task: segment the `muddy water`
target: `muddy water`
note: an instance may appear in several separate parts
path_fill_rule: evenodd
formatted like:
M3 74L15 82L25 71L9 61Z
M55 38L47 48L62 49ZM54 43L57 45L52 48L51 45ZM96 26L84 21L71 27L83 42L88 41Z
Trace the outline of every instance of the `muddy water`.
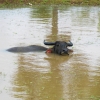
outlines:
M59 6L61 7L53 6L33 6L35 7L24 8L20 8L0 9L0 66L0 100L57 100L100 100L100 7L71 7ZM16 46L26 46L35 44L39 45L44 46L43 42L45 38L46 41L54 41L59 40L66 41L71 40L74 45L72 49L74 50L73 54L66 56L61 56L54 54L47 54L44 52L19 53L11 53L6 51L6 49Z

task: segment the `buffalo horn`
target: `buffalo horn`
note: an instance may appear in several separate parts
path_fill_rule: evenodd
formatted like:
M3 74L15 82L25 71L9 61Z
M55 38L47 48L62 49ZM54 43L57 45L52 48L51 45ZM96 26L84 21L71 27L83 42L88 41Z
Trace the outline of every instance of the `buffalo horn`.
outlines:
M55 45L55 42L45 42L45 41L44 39L44 44L47 45Z
M70 40L69 42L67 42L68 47L69 46L73 46L73 44Z

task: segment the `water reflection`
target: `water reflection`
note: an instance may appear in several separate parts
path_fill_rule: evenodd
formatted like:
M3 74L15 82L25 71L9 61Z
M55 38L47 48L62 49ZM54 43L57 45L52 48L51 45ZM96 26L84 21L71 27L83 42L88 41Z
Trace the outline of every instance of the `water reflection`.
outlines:
M71 56L61 56L54 54L47 54L44 52L12 54L13 53L7 53L7 54L0 52L1 56L1 63L5 68L10 65L9 69L13 69L11 73L7 74L10 80L9 84L11 84L11 88L9 98L13 99L38 100L89 100L100 99L99 86L100 88L100 35L99 29L100 17L100 12L99 14L100 8L98 7L81 7L51 6L35 6L32 8L28 8L8 10L0 10L2 17L0 15L0 22L4 21L3 25L0 25L1 30L0 45L1 43L0 51L3 48L7 48L12 46L27 45L36 44L44 46L43 44L43 40L52 41L61 40L66 41L71 40L74 44L73 48L74 52ZM5 59L9 57L8 61L8 65L5 65ZM17 13L20 14L20 17L17 16ZM6 27L4 31L3 29L4 25ZM7 39L4 44L4 39ZM6 79L6 84L8 81ZM7 99L6 97L3 99ZM3 72L1 68L0 69ZM1 73L0 76L1 78Z
M34 7L35 8L31 9L31 17L34 18L42 18L40 19L44 21L43 22L47 21L42 19L46 19L51 18L52 7L50 6L51 7L47 6L39 6L37 7L38 6ZM38 8L38 9L37 10L37 8Z
M67 59L63 59L63 57L61 60L60 56L54 55L48 55L50 56L46 55L45 56L41 55L40 57L37 53L37 55L29 54L27 55L22 55L18 56L18 69L16 73L16 75L14 80L15 88L14 86L13 91L15 91L15 92L14 96L19 98L20 97L27 100L28 99L33 99L35 100L40 99L42 100L47 99L48 100L52 99L59 100L62 96L62 76L61 76L59 67L62 62L66 62L69 58L67 56ZM36 63L34 63L36 59L36 56L38 56L37 59L38 57L37 62L37 66ZM38 62L43 64L46 63L46 64L41 66L41 65L38 64ZM59 63L54 63L57 62ZM18 92L20 93L15 93ZM42 58L41 56L43 56Z

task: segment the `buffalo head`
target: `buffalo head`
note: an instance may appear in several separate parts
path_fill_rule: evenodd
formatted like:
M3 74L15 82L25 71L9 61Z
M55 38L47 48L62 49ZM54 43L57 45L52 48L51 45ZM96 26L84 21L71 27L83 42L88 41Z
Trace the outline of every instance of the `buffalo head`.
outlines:
M52 52L62 55L65 54L69 54L69 49L68 48L69 46L73 46L73 43L71 41L67 42L62 41L50 42L45 42L44 40L44 44L47 45L54 45L52 49Z

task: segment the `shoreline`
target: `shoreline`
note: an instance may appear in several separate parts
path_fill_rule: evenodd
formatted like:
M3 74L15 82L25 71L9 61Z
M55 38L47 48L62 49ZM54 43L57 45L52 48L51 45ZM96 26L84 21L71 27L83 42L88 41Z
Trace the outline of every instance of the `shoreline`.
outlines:
M57 1L49 0L41 0L43 1L38 0L34 1L36 0L33 1L33 0L26 1L28 0L13 0L15 1L11 0L2 0L4 1L0 2L0 8L5 7L12 6L16 7L17 6L25 6L40 5L58 5L59 7L59 5L74 6L99 6L100 4L100 0L55 0Z

